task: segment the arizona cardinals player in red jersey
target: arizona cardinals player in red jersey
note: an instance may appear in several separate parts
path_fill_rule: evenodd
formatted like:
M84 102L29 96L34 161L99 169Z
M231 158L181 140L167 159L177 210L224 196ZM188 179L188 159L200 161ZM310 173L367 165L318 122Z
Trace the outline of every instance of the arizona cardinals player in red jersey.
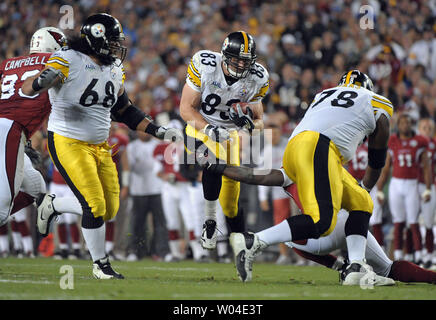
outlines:
M189 244L192 250L194 261L201 261L205 253L202 248L195 235L196 224L196 218L192 209L192 204L189 197L186 193L189 187L190 183L180 172L180 161L183 155L183 144L173 145L176 148L169 148L169 143L159 143L154 150L153 155L158 161L160 165L160 169L157 174L164 182L162 189L162 204L167 226L170 252L174 260L182 260L186 256L180 251L181 234L180 234L182 226L179 214L180 211L185 226L189 234ZM182 120L174 119L169 122L174 127L183 128Z
M12 58L3 61L0 65L0 83L1 87L0 106L0 143L6 147L0 149L0 189L7 191L0 194L0 226L7 222L9 215L31 204L40 192L45 192L45 183L40 173L32 167L29 159L24 153L26 141L38 130L50 112L51 106L47 92L30 96L24 95L21 89L24 80L39 73L45 67L45 63L51 54L62 47L65 43L65 36L58 28L46 27L36 31L31 39L29 55Z
M420 167L418 182L419 180L419 190L421 194L428 193L430 190L431 196L430 201L426 202L422 199L420 207L425 229L426 230L424 244L425 242L425 252L423 256L423 266L426 268L431 268L432 270L436 270L436 257L434 253L434 236L433 229L436 210L436 185L435 187L436 179L436 138L434 137L435 131L435 126L434 121L430 118L422 118L418 124L418 133L429 139L429 145L427 151L431 165L431 169L432 183L431 190L426 189L426 186L424 177L425 173L422 167Z
M388 153L385 166L377 183L378 190L382 190L390 173L390 169L392 166L392 176L389 187L389 205L394 224L394 260L400 260L403 256L403 232L406 225L411 231L413 239L413 245L415 252L414 258L416 262L420 262L422 258L422 240L419 228L418 219L420 200L420 196L418 188L418 177L420 164L423 168L426 187L429 191L431 187L430 165L427 152L425 152L428 147L428 140L422 136L416 135L412 128L412 120L408 114L401 114L398 119L398 133L391 135L388 143L389 153ZM430 193L426 192L421 195L426 202L430 200ZM384 201L381 197L380 201Z
M368 163L368 144L369 143L365 142L358 147L354 156L349 163L347 169L354 178L359 181L363 179ZM382 229L382 207L376 199L378 191L376 186L371 190L370 195L373 201L374 205L373 213L372 213L370 221L370 225L372 229L373 234L379 244L382 246L384 245L384 237Z

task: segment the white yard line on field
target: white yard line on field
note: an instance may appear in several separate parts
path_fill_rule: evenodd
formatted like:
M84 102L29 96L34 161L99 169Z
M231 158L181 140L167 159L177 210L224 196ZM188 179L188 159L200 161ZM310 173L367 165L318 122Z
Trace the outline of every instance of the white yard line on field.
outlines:
M285 293L242 293L240 292L235 294L231 293L212 293L204 294L204 298L208 299L213 298L219 299L220 298L236 298L240 299L247 298L279 298L290 297L290 295ZM187 299L191 298L202 299L201 294L188 294L190 293L184 294L176 293L171 295L171 298L178 299Z
M32 284L55 284L56 282L45 280L41 281L29 280L20 280L4 279L0 279L0 283L15 283Z

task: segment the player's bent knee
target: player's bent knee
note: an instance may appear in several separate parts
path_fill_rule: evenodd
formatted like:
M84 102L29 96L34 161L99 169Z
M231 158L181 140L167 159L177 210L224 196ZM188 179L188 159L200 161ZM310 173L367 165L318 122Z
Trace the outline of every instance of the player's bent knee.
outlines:
M118 212L119 208L119 201L116 201L118 202L112 204L111 206L107 206L106 212L103 218L105 222L106 221L109 221L115 218Z
M318 239L321 235L320 231L318 227L314 222L311 216L304 214L293 216L287 219L291 230L292 237L292 241L298 240L302 240L311 238Z
M104 224L104 221L102 216L96 217L93 214L90 210L87 210L83 212L82 221L82 227L86 229L96 229L100 227Z
M371 215L369 212L361 211L350 211L349 216L345 224L344 228L346 236L354 234L361 235L365 237L367 237L369 222Z
M84 213L85 215L85 210L90 212L90 213L93 217L97 218L101 217L103 220L106 215L106 204L104 200L104 199L96 201L94 203L90 204L90 209L86 210L84 207Z

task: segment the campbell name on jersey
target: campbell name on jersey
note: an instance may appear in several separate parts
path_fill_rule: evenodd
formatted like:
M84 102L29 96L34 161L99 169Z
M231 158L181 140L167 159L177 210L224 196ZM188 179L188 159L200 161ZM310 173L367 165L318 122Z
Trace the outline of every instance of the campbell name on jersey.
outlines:
M332 140L338 148L342 156L344 163L352 159L356 151L357 147L361 144L365 137L370 135L376 129L376 122L383 113L389 120L393 113L393 106L389 100L362 87L356 86L350 84L327 89L317 94L314 99L302 120L294 130L291 139L298 134L304 131L313 131L318 132L326 136Z
M227 128L237 128L229 117L229 109L232 104L238 102L256 102L261 100L267 93L269 86L269 76L267 70L261 65L257 63L254 64L246 78L241 79L231 85L227 84L222 67L222 57L221 53L214 52L207 50L201 50L193 56L188 67L186 82L193 89L201 93L201 106L200 113L209 124L223 126Z
M52 107L47 129L63 136L95 144L103 142L108 138L111 121L110 111L117 99L118 93L124 82L124 74L123 67L117 63L106 66L100 66L88 56L80 52L70 49L64 49L54 53L48 60L46 65L61 71L64 77L62 85L49 89L49 96Z

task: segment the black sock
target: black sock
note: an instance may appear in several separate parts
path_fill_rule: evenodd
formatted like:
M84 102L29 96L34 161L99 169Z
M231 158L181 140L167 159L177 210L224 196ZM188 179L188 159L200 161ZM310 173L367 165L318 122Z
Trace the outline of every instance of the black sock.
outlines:
M229 228L229 233L234 232L244 232L245 230L245 222L243 210L244 209L240 208L238 210L238 214L233 218L225 217Z

